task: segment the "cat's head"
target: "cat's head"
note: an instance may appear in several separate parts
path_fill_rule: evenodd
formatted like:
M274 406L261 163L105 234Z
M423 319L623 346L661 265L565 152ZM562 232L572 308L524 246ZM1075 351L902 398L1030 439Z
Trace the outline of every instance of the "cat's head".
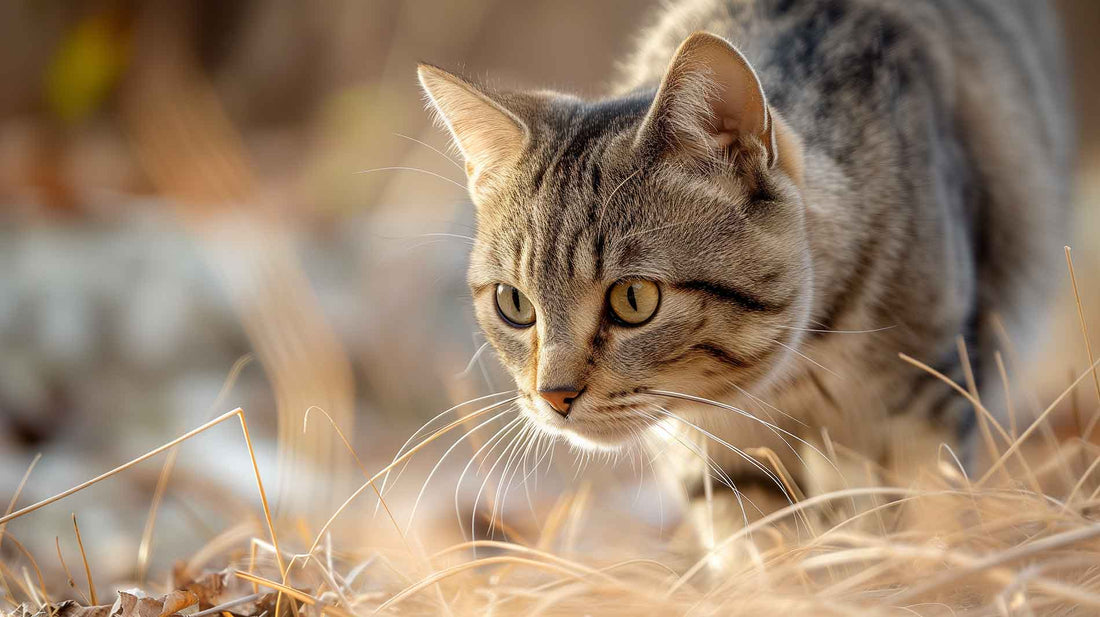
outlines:
M784 364L806 319L812 285L799 184L802 180L801 144L769 106L757 76L742 55L722 38L699 32L681 44L657 90L590 102L552 92L494 92L426 64L418 72L431 103L465 158L469 189L477 211L477 235L468 275L478 320L520 390L522 411L538 424L583 446L615 448L657 421L672 401L647 392L664 389L707 398L762 385Z

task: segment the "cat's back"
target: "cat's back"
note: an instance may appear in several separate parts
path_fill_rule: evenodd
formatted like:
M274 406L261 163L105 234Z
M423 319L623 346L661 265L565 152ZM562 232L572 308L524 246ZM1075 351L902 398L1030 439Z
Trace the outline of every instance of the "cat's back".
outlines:
M619 91L656 88L675 47L691 33L702 30L721 35L737 46L758 73L768 101L797 133L805 147L807 176L804 200L820 227L836 232L817 243L813 261L820 275L818 319L832 323L835 289L862 289L862 296L839 304L877 309L879 320L909 322L914 332L934 314L942 327L934 339L951 353L954 335L964 333L990 357L993 345L988 316L998 314L1021 349L1033 340L1065 243L1073 144L1066 71L1057 19L1047 0L680 0L660 9L652 26L641 34L635 54L624 66Z
M833 150L853 145L846 135L844 144L829 143L839 131L850 136L850 128L887 120L882 111L905 104L906 97L934 95L942 106L955 109L966 90L1000 98L985 100L986 108L1005 107L1008 114L1030 114L1033 132L1045 142L1051 156L1068 158L1073 135L1065 111L1068 99L1065 65L1057 20L1048 0L677 0L660 8L652 25L641 33L635 52L624 65L618 91L656 86L676 46L692 32L703 30L724 36L740 49L759 74L770 103L780 110L810 144Z

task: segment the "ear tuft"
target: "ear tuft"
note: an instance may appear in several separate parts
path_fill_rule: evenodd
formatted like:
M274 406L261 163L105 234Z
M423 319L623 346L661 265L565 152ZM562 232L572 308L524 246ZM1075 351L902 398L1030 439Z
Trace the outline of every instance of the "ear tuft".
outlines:
M418 67L419 81L429 100L429 106L435 110L437 119L450 131L456 145L465 159L468 178L471 190L475 190L493 176L518 159L527 143L528 129L520 119L479 87L435 66L421 63Z

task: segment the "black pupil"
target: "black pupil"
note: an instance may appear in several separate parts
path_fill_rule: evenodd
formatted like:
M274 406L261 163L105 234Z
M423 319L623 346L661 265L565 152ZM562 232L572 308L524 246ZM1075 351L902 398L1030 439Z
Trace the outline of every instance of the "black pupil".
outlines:
M627 299L629 303L633 310L637 311L638 307L635 289L635 285L630 285L627 290Z
M517 289L513 287L511 291L512 299L516 313L520 315L520 295Z

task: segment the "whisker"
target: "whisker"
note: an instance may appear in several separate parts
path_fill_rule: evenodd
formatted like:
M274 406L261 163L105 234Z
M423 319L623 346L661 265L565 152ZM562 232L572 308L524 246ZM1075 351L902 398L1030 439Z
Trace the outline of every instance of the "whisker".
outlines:
M469 471L470 467L486 448L491 448L486 454L487 457L496 446L497 442L524 419L521 417L516 417L500 429L474 452L472 454L469 461L464 467L457 481L454 496L454 502L456 517L458 521L461 534L465 537L465 530L463 527L463 519L461 513L459 493L466 474ZM471 527L471 540L476 539L473 536L475 532L473 527Z
M806 428L810 428L810 426L805 422L778 408L741 387L731 380L727 380L727 383L736 389L747 397L761 405L766 407L782 415L793 422L797 423Z
M775 433L780 433L795 440L823 458L838 474L842 474L833 461L814 445L791 432L779 426L763 420L737 407L709 399L677 392L662 390L645 390L644 392L655 395L685 400L705 404L736 413L744 417L767 427ZM798 456L797 450L792 447L792 451Z
M335 521L352 502L368 488L375 488L375 482L386 474L401 462L406 460L443 434L464 423L489 412L503 405L515 402L520 397L516 396L484 407L446 425L396 459L369 479L350 495L322 526L307 553L311 553L315 551L324 535ZM281 556L276 555L281 561Z
M411 530L418 507L430 482L438 470L445 460L458 445L471 435L481 428L495 421L505 415L516 411L516 407L512 406L482 422L470 429L452 443L435 464L429 473L416 497L409 516L409 521L406 527L406 536Z
M403 134L394 132L393 135L416 143L424 146L438 154L464 173L466 171L460 163L444 152L425 142Z
M471 512L471 532L474 533L474 529L476 525L476 519L478 511L478 504L483 493L494 471L508 453L518 437L522 432L522 430L512 437L512 440L501 451L492 465L485 474L485 478L482 483L476 495ZM492 535L494 527L494 518L490 517L489 528L490 535ZM498 444L503 443L503 438ZM494 494L494 503L496 497Z
M639 414L650 419L655 422L655 426L703 462L705 467L711 471L705 478L717 478L719 482L733 493L739 505L745 525L748 526L748 517L742 501L742 494L736 487L736 483L714 459L693 444L685 441L660 424L659 419L639 409ZM711 544L713 544L713 537L711 537Z
M604 201L601 206L599 215L596 227L597 231L602 228L602 223L607 206L617 193L629 181L642 171L642 168L637 169L625 178L618 184Z
M641 230L630 233L620 237L611 246L612 250L628 239L663 230L686 225L694 224L696 221L680 221L648 229Z
M411 171L421 173L443 180L460 188L463 192L467 192L467 187L454 180L435 172L415 167L401 166L389 166L355 172L356 175L364 175L384 171Z
M778 328L805 332L831 334L868 334L886 331L896 328L897 324L878 328L857 330L840 330L821 328L804 328L800 327L779 325Z
M490 343L487 341L479 346L464 369L464 370L454 376L457 379L466 378L470 373L477 364L483 352L489 347Z
M543 461L548 459L548 457L552 458L552 453L555 443L555 436L540 430L538 436L535 448L535 461L530 472L534 485L534 489L537 493L539 476L538 471L541 466ZM548 461L547 468L547 472L549 472L550 467Z
M523 474L521 481L523 485L525 498L532 520L536 523L536 527L542 527L539 523L539 518L532 499L528 480L532 471L528 471L528 461L533 450L537 457L537 450L536 446L542 436L539 428L535 427L531 435L525 448L522 465Z
M500 520L502 531L505 527L504 520L504 510L508 492L519 468L518 463L513 470L510 478L508 472L522 450L522 444L526 443L532 429L532 423L526 423L514 442L518 445L510 446L511 452L503 470L494 500L493 510L490 519L491 539L493 534L492 521L495 521L498 511L500 515Z
M494 393L471 399L453 406L430 419L426 422L411 435L401 447L395 455L391 464L401 457L413 441L427 428L441 418L450 413L454 412L464 406L498 396L509 395L515 394L515 390ZM391 473L388 470L383 478L379 489L383 496L385 495L387 483ZM394 482L397 482L407 466L401 468L398 472ZM375 515L377 514L378 504L376 504Z
M476 356L477 357L472 359L479 370L485 383L490 390L495 390L495 386L487 368L482 360L485 354L481 353ZM475 331L473 340L476 342L477 337L480 333Z
M796 502L790 491L777 472L773 472L747 453L692 422L674 414L670 411L657 405L655 409L661 411L664 415L681 422L685 426L693 428L707 438L735 453L765 476L778 488L780 493L790 506L794 506ZM680 443L697 455L702 455L711 467L720 473L719 481L733 492L747 528L749 524L748 515L742 497L746 499L749 503L762 516L767 514L738 490L735 482L711 457L704 453L697 452L688 444L678 439ZM809 518L803 513L799 513L799 519L808 531L813 532L813 526Z
M660 419L640 409L636 411L640 416L644 417L654 422L654 427L663 432L681 446L687 449L703 462L710 469L711 469L722 485L727 487L732 491L737 491L736 486L733 480L717 462L711 457L700 451L697 446L685 441L664 426L660 424Z
M825 371L838 378L843 379L841 375L823 365L804 353L778 340L772 339L773 342L783 347Z
M771 433L781 440L805 469L807 465L801 454L778 429L778 425L769 417L766 422L770 424L769 429ZM728 379L727 383L750 398L750 400L773 409L790 420L797 423L803 427L809 429L809 425L756 397Z
M476 242L475 238L465 235L446 232L429 232L427 233L418 234L412 237L427 237L450 238L463 240L472 246Z
M780 490L789 502L793 504L794 500L777 474L739 448L731 444L703 428L660 406L655 406L655 410L697 431L704 436L733 452L769 478Z

